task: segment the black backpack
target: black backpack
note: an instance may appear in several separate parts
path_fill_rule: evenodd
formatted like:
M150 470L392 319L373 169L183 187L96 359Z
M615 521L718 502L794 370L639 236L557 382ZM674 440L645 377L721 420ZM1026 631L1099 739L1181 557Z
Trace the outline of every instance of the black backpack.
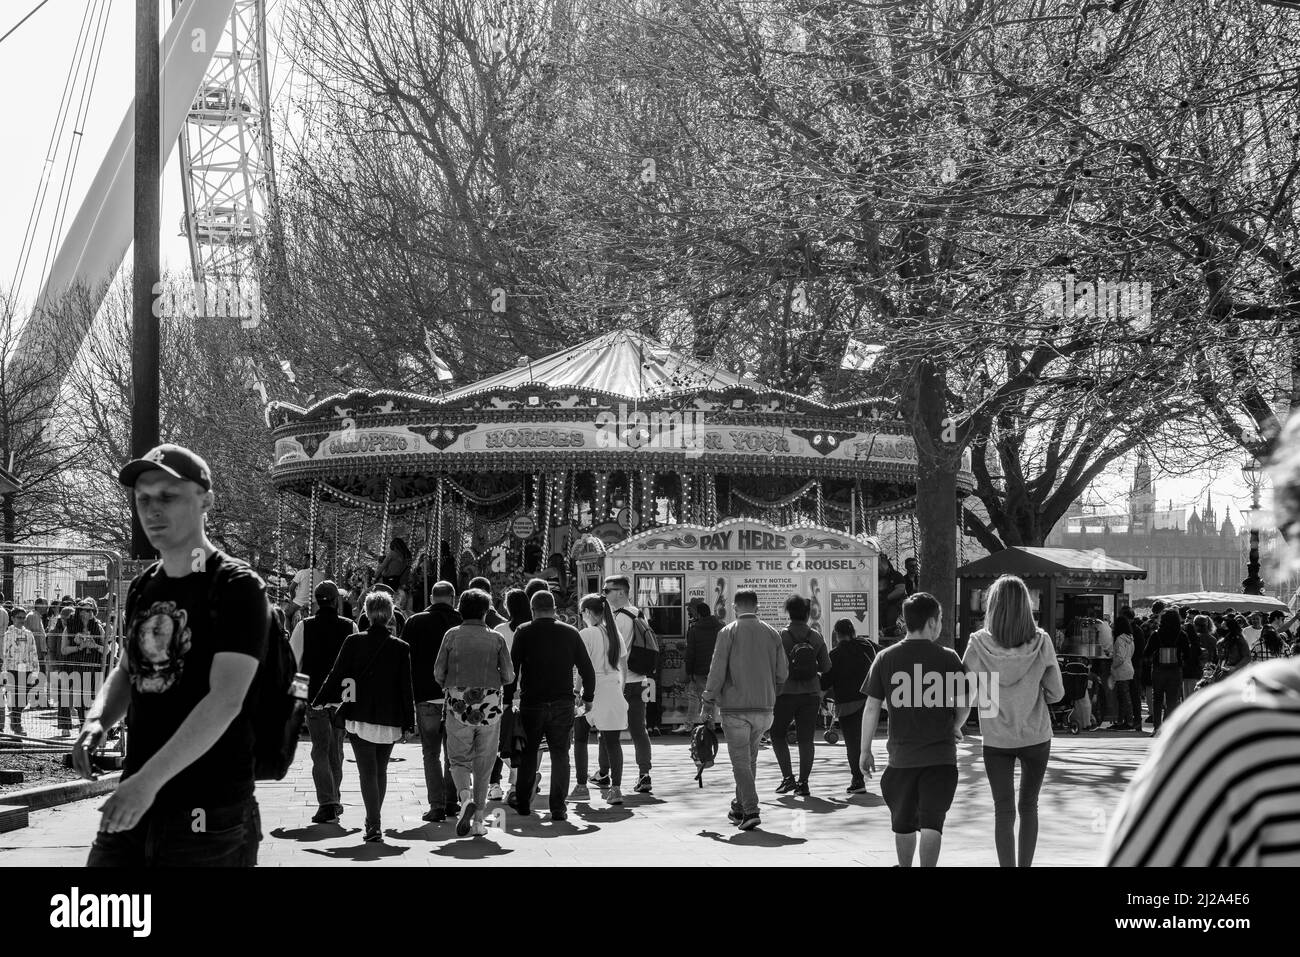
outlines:
M282 780L292 765L306 712L306 686L296 687L296 661L287 635L277 616L272 613L269 617L267 650L260 663L245 703L250 710L254 734L255 780ZM218 551L219 562L215 573L211 574L207 604L209 616L215 620L219 590L232 571L247 565ZM122 632L130 626L139 595L162 565L156 561L130 584L124 604Z
M658 669L659 655L659 647L657 637L652 629L641 615L634 616L625 608L620 608L617 613L625 615L632 619L633 627L627 661L628 671L648 677L654 677Z
M788 655L789 665L788 681L803 681L815 679L819 677L817 649L810 639L802 641L795 638L787 629L784 633L792 639L792 647Z
M699 787L703 788L702 779L703 771L714 766L715 760L719 749L715 731L707 723L698 725L691 734L690 756L697 769L696 779Z

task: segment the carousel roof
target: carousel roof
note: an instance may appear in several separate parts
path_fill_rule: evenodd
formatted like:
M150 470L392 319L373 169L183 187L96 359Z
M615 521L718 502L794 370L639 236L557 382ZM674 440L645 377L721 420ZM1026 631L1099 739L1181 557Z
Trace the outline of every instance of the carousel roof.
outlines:
M526 393L554 397L566 394L588 397L594 407L599 400L645 402L691 396L736 410L763 412L800 412L837 418L860 417L902 425L894 400L876 395L831 404L771 387L684 354L636 331L621 329L436 396L397 390L356 389L331 395L303 407L287 401L273 400L265 408L266 425L273 427L307 419L334 419L349 415L436 410L511 408L521 404ZM560 409L564 404L542 403Z
M483 392L507 390L533 385L544 385L552 388L579 387L638 401L686 392L723 390L737 386L757 393L769 390L763 385L686 355L633 330L618 330L589 341L549 355L448 393L444 398L448 401Z

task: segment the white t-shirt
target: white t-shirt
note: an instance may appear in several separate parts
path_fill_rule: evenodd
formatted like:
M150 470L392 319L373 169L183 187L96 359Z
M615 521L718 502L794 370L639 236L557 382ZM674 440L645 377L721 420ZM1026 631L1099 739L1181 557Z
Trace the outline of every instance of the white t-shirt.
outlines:
M1262 636L1262 628L1257 628L1253 627L1244 627L1242 631L1247 643L1253 646L1257 640Z
M310 610L316 584L324 580L323 572L309 568L298 571L293 577L293 599L296 604L305 609Z
M505 642L508 651L512 649L513 636L515 629L512 628L507 620L497 625L493 630L502 636Z

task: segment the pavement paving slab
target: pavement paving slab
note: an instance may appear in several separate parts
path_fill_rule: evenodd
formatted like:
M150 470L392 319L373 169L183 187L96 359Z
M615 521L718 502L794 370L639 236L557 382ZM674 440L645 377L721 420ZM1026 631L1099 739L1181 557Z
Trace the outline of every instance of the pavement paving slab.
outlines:
M742 833L725 820L733 785L725 745L699 788L684 737L653 738L653 795L626 793L623 807L609 806L596 788L587 802L570 802L567 822L551 822L544 797L527 819L500 803L492 804L488 837L456 838L453 821L430 825L419 819L426 809L419 743L396 746L384 812L385 844L369 845L360 840L363 809L353 762L345 763L344 814L341 825L313 825L309 819L316 809L308 749L304 746L285 780L257 788L265 838L259 856L260 867L477 865L482 866L893 866L893 837L876 775L864 795L846 795L849 773L844 745L818 742L809 799L775 795L780 776L774 755L766 748L759 759L758 786L762 800L760 829ZM1056 737L1039 805L1040 829L1035 866L1094 865L1108 820L1149 747L1149 736L1099 733ZM0 834L0 867L83 865L96 829L103 796L30 812L28 827ZM994 866L993 806L980 755L980 738L975 734L959 744L959 789L946 822L941 863L950 866ZM884 741L877 741L877 760L883 761Z

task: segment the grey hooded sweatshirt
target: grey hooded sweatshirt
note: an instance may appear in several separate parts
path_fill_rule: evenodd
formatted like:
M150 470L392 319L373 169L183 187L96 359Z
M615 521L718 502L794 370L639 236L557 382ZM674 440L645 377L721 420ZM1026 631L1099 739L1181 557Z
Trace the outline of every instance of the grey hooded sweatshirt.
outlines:
M1033 639L1016 648L1005 648L997 644L989 631L982 629L971 635L963 660L970 672L978 674L982 689L988 686L988 702L982 701L978 710L980 728L984 746L1011 749L1040 744L1053 738L1048 703L1059 701L1064 695L1062 678L1053 643L1045 631L1038 629Z

